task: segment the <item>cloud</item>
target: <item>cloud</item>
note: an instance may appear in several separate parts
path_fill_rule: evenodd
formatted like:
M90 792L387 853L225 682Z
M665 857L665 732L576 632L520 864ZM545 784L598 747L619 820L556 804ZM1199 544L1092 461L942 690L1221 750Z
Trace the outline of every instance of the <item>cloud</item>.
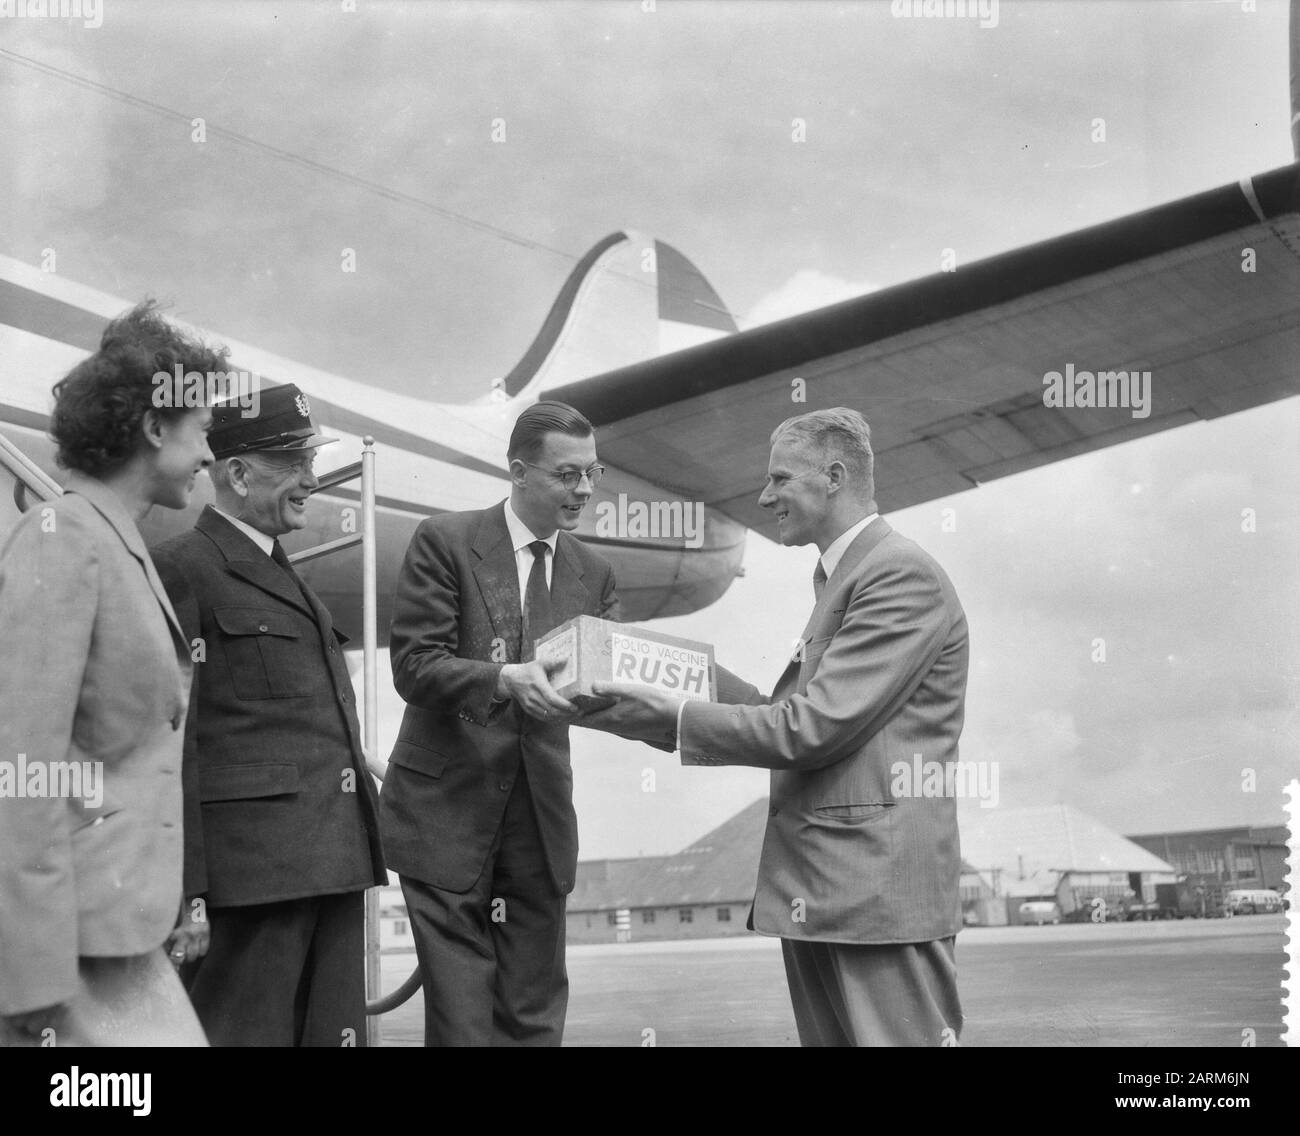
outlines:
M800 269L783 284L760 299L742 321L746 327L773 322L875 291L878 285L868 282L855 282L814 269Z

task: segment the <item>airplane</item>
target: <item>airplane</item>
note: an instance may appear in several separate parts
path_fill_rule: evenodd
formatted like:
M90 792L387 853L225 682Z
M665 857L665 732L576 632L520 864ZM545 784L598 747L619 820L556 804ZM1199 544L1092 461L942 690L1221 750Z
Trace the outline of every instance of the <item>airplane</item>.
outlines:
M488 506L509 494L506 441L517 414L542 397L569 402L592 419L605 474L576 532L614 565L625 621L636 622L697 611L718 599L741 571L748 530L775 540L775 521L758 506L773 425L814 407L845 405L862 409L873 427L879 509L888 512L970 489L991 480L1147 435L1300 394L1300 164L1293 164L1131 215L743 332L700 270L669 244L631 231L608 234L577 262L520 362L475 403L449 404L422 400L321 371L200 328L202 335L231 347L231 366L272 383L294 382L308 395L315 424L340 440L345 465L368 434L376 443L379 644L386 644L393 588L410 535L428 514ZM61 477L47 433L53 383L96 347L105 322L133 304L0 255L0 358L5 376L0 408L0 468L12 483L0 497L0 539L32 500L23 455L56 482ZM306 563L299 569L353 639L361 635L360 552L356 548ZM306 529L284 540L289 553L337 538L354 526L359 497L353 488L326 485L311 498ZM203 478L188 511L153 509L141 527L150 545L189 528L213 492ZM1144 378L1145 406L1127 397L1096 406L1098 389L1120 390Z

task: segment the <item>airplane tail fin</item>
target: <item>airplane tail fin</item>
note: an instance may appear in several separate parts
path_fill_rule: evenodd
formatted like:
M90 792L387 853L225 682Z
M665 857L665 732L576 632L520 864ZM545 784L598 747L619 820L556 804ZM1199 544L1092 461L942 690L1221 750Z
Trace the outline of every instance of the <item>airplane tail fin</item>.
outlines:
M689 260L669 244L635 233L616 232L599 241L577 264L565 282L533 343L498 387L509 397L539 396L550 389L737 331L736 323L707 280Z

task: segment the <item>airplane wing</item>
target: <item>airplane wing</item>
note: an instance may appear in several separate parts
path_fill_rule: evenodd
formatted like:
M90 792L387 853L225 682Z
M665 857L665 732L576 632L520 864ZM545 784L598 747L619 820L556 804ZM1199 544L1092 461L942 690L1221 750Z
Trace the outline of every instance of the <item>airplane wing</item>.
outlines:
M599 429L601 458L656 485L669 486L774 539L775 523L755 502L764 480L772 427L791 414L840 404L860 409L871 423L877 463L877 502L887 512L961 491L991 480L1156 432L1300 394L1300 163L943 273L546 391L582 409ZM1054 372L1075 381L1105 371L1150 372L1148 413L1135 406L1047 406L1045 376Z

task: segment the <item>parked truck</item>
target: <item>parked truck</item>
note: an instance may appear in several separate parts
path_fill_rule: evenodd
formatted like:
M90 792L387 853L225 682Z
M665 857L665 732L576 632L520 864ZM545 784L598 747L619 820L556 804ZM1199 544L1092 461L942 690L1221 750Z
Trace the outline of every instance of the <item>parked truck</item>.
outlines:
M1221 885L1181 881L1177 883L1159 883L1155 885L1157 917L1164 919L1202 918L1220 918L1224 916L1224 890Z

